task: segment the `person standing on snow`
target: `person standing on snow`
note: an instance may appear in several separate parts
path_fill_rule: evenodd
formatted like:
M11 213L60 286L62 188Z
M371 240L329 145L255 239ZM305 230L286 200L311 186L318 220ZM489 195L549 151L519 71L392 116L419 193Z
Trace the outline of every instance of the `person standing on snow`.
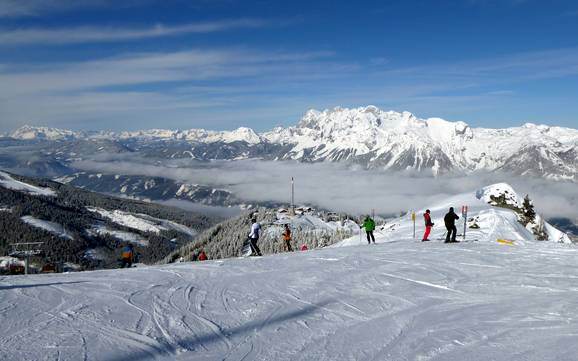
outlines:
M285 224L283 235L283 237L285 244L286 249L288 252L292 252L293 250L291 244L291 232L289 228L288 224Z
M424 235L422 241L422 242L429 241L429 236L432 228L434 224L431 220L430 210L428 208L424 214L425 228L425 230Z
M204 261L208 260L208 258L205 252L203 251L205 250L201 250L201 251L197 259L199 261Z
M256 218L252 218L251 223L252 221L251 231L249 235L249 238L251 246L252 251L259 256L262 256L261 252L257 245L257 242L259 238L259 235L261 228L260 224L258 223Z
M371 243L372 240L375 245L375 238L373 232L375 229L375 223L373 219L368 216L367 216L364 221L363 225L359 228L365 228L368 244L372 244Z
M123 248L121 255L121 267L119 268L125 268L125 265L127 268L131 268L132 266L133 261L134 257L134 252L133 245L129 244Z
M457 242L456 238L457 234L457 229L455 225L455 221L459 219L459 216L454 212L454 208L450 206L449 212L445 215L444 220L445 225L447 230L447 234L446 238L445 243L456 242Z

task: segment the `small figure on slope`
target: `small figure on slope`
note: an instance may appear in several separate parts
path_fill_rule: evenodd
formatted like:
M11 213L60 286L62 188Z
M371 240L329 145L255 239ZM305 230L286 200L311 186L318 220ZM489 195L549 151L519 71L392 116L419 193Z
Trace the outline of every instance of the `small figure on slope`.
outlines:
M372 240L375 245L375 238L373 232L375 229L375 223L373 219L368 215L365 219L363 225L360 227L365 229L368 243L370 245Z
M126 268L124 267L131 268L132 266L134 256L134 252L133 245L129 244L123 248L121 255L121 267L119 268Z
M429 237L431 230L431 229L434 225L434 224L431 219L430 211L431 210L427 209L423 216L424 216L425 226L425 231L423 237L422 242L429 241Z
M457 229L455 225L455 221L459 219L459 216L454 212L454 208L450 206L449 212L445 215L444 220L445 225L447 230L447 233L445 243L456 242L457 242L456 238L457 234Z
M286 251L291 252L293 251L291 244L291 232L287 223L284 227L283 237L285 245Z
M200 254L198 256L197 260L200 261L204 261L208 260L208 258L205 252L203 251L205 250L201 250Z
M249 236L251 247L252 252L256 254L258 256L262 256L261 252L257 245L257 242L259 238L259 235L261 228L260 224L258 223L256 218L254 218L250 221L252 221L251 230Z

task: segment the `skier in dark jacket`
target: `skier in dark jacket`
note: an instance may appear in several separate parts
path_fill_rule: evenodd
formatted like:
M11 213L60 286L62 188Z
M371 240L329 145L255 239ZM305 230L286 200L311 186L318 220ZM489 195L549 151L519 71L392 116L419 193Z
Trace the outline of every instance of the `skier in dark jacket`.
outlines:
M375 245L375 238L373 232L375 229L375 223L373 219L368 216L367 216L364 221L363 225L360 227L365 229L368 243L370 245L372 240Z
M424 214L425 228L426 228L424 234L422 241L429 241L429 236L432 228L434 224L431 219L430 211L428 208Z
M450 206L449 212L445 215L444 220L445 225L447 230L447 234L446 238L445 243L456 242L457 230L456 226L455 225L455 221L459 219L459 216L454 212L454 208Z

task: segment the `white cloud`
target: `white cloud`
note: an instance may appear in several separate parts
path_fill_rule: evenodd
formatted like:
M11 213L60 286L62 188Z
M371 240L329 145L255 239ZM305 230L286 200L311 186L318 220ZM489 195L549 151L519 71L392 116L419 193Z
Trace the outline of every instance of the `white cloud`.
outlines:
M147 28L135 28L85 27L54 29L19 29L11 30L5 29L0 32L0 45L49 44L66 44L100 42L110 42L174 36L192 33L206 33L246 28L256 28L268 25L266 21L254 19L238 19L234 20L227 20L199 23L194 23L175 26L167 26L160 24Z
M372 209L381 214L397 214L413 209L424 209L438 203L451 196L465 192L472 192L487 185L500 182L510 183L521 195L528 194L534 199L538 211L549 217L559 216L578 218L578 196L575 191L576 183L562 183L497 173L484 173L473 176L452 176L440 178L424 177L365 170L337 163L323 163L307 164L295 162L246 161L202 163L188 160L166 161L163 165L153 164L154 160L145 160L133 155L109 155L91 160L74 163L74 167L85 170L114 174L139 175L163 177L189 183L210 185L230 190L237 196L248 201L266 201L289 202L289 180L294 176L296 187L296 202L356 214L370 213Z

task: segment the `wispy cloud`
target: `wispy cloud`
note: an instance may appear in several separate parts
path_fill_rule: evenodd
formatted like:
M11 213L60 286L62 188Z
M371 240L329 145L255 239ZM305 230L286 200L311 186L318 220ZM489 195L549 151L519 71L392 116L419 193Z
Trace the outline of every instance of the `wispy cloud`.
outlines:
M423 116L440 116L472 122L462 114L474 114L478 111L512 106L511 101L520 96L515 85L542 79L564 78L578 75L578 48L557 49L463 62L400 68L390 63L378 67L362 65L341 60L339 55L329 51L292 52L259 50L243 48L197 49L163 53L124 54L113 57L80 62L52 64L0 64L0 114L3 130L9 130L23 124L50 124L61 127L102 129L112 124L114 129L158 127L154 121L162 118L166 127L211 127L212 120L221 120L220 130L228 120L229 127L266 122L261 129L268 129L274 124L295 122L306 109L340 106L355 106L371 104L397 110L409 110ZM535 117L515 120L542 122L551 119L540 119L543 113ZM547 96L535 101L532 105L539 109L538 103L552 101Z
M189 119L195 115L203 119L212 118L206 114L184 114L184 109L212 108L221 110L225 107L234 103L238 106L235 114L243 114L243 100L250 96L266 97L276 92L276 98L269 101L273 102L293 84L310 84L320 79L326 79L352 71L351 66L333 61L334 53L325 51L307 52L268 52L243 49L197 49L170 53L133 54L85 62L35 65L0 65L0 115L4 120L2 126L11 128L18 124L70 119L120 118L127 119L127 114L144 118L150 117L151 109L159 112L155 115L167 118ZM262 93L266 89L271 89L272 93ZM254 88L252 95L246 93Z
M179 52L131 55L99 60L76 63L19 67L7 66L0 73L0 96L7 95L68 91L127 85L169 82L182 82L200 80L280 75L285 75L288 67L295 73L312 73L316 70L322 70L322 65L317 62L331 57L333 53L327 52L288 53L263 52L243 50L205 50L199 49ZM331 72L331 68L340 65L323 62L325 73Z
M146 28L79 27L75 28L49 29L18 29L12 30L4 29L0 31L0 45L51 44L63 44L109 42L154 38L172 36L195 33L207 33L247 28L258 28L270 25L268 21L256 19L237 19L233 20L226 20L178 25L167 26L160 24Z
M578 48L563 48L513 54L499 57L452 63L436 64L403 68L388 69L380 74L392 79L420 80L422 82L450 82L458 84L487 85L508 84L525 81L560 78L561 77L578 75Z
M42 15L48 12L65 11L86 7L101 6L113 2L109 0L0 0L0 18L4 17L6 18L15 17L38 16Z

